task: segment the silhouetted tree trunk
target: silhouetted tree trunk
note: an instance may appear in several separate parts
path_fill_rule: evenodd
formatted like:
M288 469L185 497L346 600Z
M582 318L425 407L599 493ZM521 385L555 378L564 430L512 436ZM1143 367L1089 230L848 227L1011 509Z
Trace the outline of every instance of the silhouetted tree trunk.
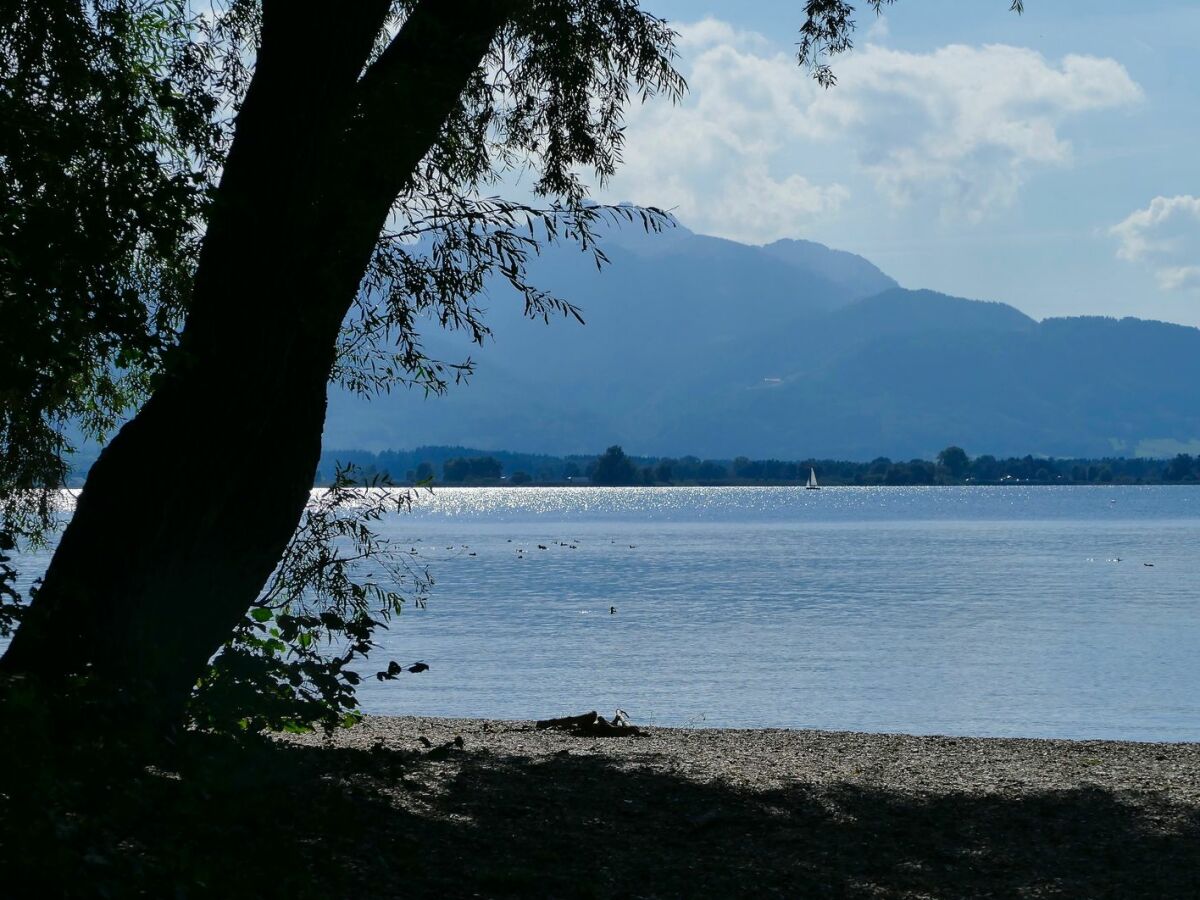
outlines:
M390 0L358 0L349 4L265 0L261 47L206 232L191 307L179 347L144 409L117 434L93 467L36 599L1 664L9 671L53 678L84 670L145 707L148 720L164 723L178 717L195 680L259 593L302 515L318 462L329 378L340 325L354 298L392 204L432 145L505 18L505 0L428 0L417 7L383 55L363 70L387 14ZM241 467L224 459L226 447L238 448L254 464ZM257 460L271 460L274 468L263 474Z

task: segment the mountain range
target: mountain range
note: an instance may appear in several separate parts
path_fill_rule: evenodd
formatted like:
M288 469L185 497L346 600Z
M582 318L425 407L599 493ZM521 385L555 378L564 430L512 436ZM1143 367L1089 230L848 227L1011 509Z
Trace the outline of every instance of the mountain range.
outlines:
M475 360L475 375L438 397L403 390L367 401L338 390L331 393L325 447L380 449L445 444L560 454L597 452L614 443L642 455L775 458L929 458L952 443L976 453L1065 456L1168 455L1200 446L1200 329L1152 321L1087 317L1034 320L1012 306L903 288L868 260L809 241L785 240L757 247L695 233L680 225L655 235L630 226L607 233L603 247L611 262L598 272L591 257L570 246L553 246L529 264L533 282L581 306L586 322L525 320L516 294L493 284L484 303L493 333L481 348L432 324L424 333L429 353L447 361Z

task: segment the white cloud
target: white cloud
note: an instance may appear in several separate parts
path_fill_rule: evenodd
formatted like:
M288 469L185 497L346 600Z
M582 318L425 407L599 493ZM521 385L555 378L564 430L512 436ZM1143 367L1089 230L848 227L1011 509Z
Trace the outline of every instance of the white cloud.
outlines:
M893 204L902 205L923 197L937 201L945 213L977 220L995 208L1011 203L1031 172L1040 167L1065 165L1071 161L1072 146L1058 131L1067 117L1089 111L1119 107L1138 101L1142 93L1121 65L1112 60L1069 55L1056 67L1032 50L1000 45L973 47L954 44L923 55L872 47L845 62L838 87L814 102L807 112L830 134L840 131L855 147L858 160Z
M792 144L815 138L801 114L800 101L808 102L806 84L794 61L781 54L763 55L765 38L737 31L712 19L681 29L683 47L697 49L686 72L692 91L678 107L653 103L630 110L624 164L610 192L613 198L671 206L685 223L702 231L749 241L764 241L805 230L814 217L835 213L850 192L840 183L819 184L809 179L788 161Z
M1109 230L1119 241L1118 258L1143 263L1153 271L1161 287L1166 290L1200 289L1200 197L1182 195L1168 198L1160 196L1153 199L1148 207L1134 212L1123 221Z
M874 187L893 207L918 202L933 203L947 217L977 220L1012 202L1030 175L1040 168L1070 165L1073 148L1059 130L1071 116L1137 103L1142 93L1121 65L1110 59L1068 55L1055 65L1033 50L1006 46L948 46L929 53L907 53L869 44L837 62L838 87L823 91L797 66L794 54L775 49L766 38L711 18L679 28L691 94L677 107L649 104L630 111L625 167L612 188L614 195L676 207L682 220L704 230L744 240L765 240L809 231L814 220L837 213L853 194L857 199Z
M866 35L866 42L870 44L880 44L885 42L890 36L890 27L888 19L883 15L876 15L868 28Z
M730 23L711 17L707 17L694 23L673 23L678 36L676 42L677 48L684 54L717 45L731 45L745 47L769 48L770 42L761 34L740 29Z

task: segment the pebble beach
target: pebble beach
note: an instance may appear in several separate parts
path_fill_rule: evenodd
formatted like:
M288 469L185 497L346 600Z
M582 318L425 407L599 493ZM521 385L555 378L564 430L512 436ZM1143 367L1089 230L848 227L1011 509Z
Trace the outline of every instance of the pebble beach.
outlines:
M359 857L363 896L596 896L1130 897L1200 897L1200 744L972 738L802 731L645 728L641 737L583 737L537 728L533 722L369 716L361 725L326 738L312 734L286 740L356 764L327 770L322 778L375 797L374 814L406 823L415 835L439 836L405 859L401 881L384 845Z

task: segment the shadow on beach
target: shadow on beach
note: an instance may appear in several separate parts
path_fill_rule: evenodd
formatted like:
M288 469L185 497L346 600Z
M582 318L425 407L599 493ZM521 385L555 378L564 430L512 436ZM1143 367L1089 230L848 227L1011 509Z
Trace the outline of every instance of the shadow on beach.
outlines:
M846 782L755 790L708 782L601 755L522 756L474 750L438 753L278 744L245 748L197 738L168 769L139 775L122 785L93 783L56 807L17 792L5 795L0 847L7 896L153 896L405 897L510 896L564 897L801 896L961 896L1175 897L1200 895L1200 811L1147 794L1121 795L1097 789L980 796L958 793L913 796Z

